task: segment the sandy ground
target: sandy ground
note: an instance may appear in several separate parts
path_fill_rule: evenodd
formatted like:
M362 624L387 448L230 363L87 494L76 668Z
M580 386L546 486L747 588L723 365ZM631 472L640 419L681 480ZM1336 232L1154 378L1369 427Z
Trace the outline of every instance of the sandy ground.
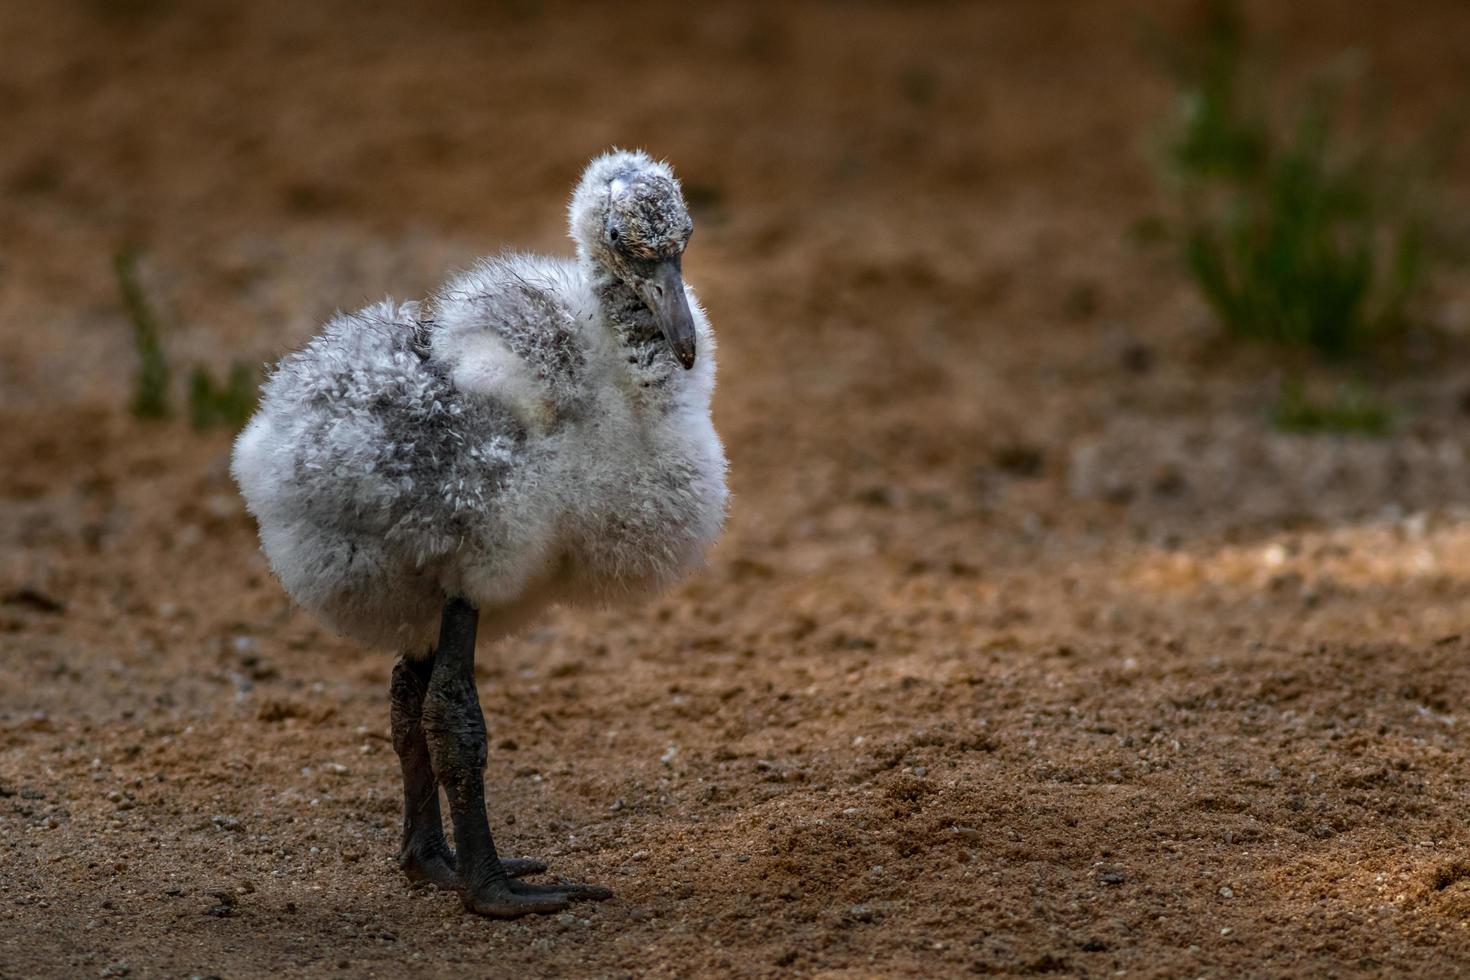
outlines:
M1137 52L1137 8L1120 3L829 3L708 7L199 4L98 1L0 8L0 977L155 976L1273 976L1470 975L1470 657L1470 364L1455 343L1422 354L1385 380L1406 418L1392 440L1280 436L1264 420L1277 375L1268 355L1225 349L1167 258L1129 243L1127 228L1156 205L1148 153L1171 94ZM674 594L638 610L563 615L482 654L492 819L505 850L550 858L557 872L614 886L616 900L533 921L494 923L462 914L454 896L410 888L397 872L398 770L387 736L388 656L365 654L293 610L267 570L226 470L229 436L127 415L133 355L108 260L127 241L144 248L143 283L164 312L179 364L272 360L338 307L427 292L448 269L506 245L562 251L564 198L584 159L612 142L647 145L680 168L700 226L686 263L722 339L717 419L734 465L731 524L708 569ZM1462 80L1470 11L1463 3L1316 2L1267 15L1282 48L1309 61L1360 41L1413 119ZM1451 285L1434 315L1462 333L1469 293Z

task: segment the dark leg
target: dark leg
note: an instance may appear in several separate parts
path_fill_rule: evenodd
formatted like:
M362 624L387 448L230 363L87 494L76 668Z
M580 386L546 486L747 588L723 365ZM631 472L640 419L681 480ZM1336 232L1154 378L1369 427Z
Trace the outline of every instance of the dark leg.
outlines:
M433 663L432 657L416 661L402 656L395 665L390 689L393 744L400 760L404 785L404 826L399 865L411 880L430 882L442 888L456 888L455 858L444 838L438 791L421 722L424 697Z
M411 880L428 882L446 889L458 888L455 856L444 838L438 789L421 720L425 696L435 659L431 656L418 659L401 657L395 665L390 689L393 744L401 763L404 785L404 829L399 860L400 866ZM543 861L523 858L506 858L501 862L509 875L516 876L541 873L547 869Z
M512 918L529 914L561 911L572 900L608 898L612 894L603 888L567 883L547 886L527 885L512 879L498 857L485 814L483 776L487 758L486 732L474 679L474 658L478 611L459 598L447 601L442 616L440 639L424 699L422 724L434 773L449 802L458 854L457 871L462 898L468 910L496 918Z

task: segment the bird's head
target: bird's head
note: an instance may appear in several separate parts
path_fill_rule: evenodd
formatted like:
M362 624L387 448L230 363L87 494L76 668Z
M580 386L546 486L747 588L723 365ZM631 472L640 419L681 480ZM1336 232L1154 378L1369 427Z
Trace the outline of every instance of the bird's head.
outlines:
M695 364L695 326L683 286L681 259L694 227L679 185L670 168L640 151L614 150L593 160L586 169L570 204L570 228L581 259L602 266L633 289L652 313L677 360L687 370Z

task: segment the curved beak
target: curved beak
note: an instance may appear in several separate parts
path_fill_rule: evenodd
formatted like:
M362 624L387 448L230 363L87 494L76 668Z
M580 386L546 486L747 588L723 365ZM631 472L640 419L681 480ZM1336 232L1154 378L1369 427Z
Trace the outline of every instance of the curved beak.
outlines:
M696 358L695 327L683 285L679 258L661 261L643 283L642 297L652 313L674 355L685 370L692 369Z

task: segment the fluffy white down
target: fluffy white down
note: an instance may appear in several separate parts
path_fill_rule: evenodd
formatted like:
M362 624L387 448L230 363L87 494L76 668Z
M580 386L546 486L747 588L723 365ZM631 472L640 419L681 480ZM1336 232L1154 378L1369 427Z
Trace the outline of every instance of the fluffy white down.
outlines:
M600 603L657 591L700 563L723 525L727 499L724 452L708 414L715 375L713 333L692 292L688 296L696 327L699 360L690 372L664 361L637 364L606 317L607 304L587 263L507 255L448 281L423 317L417 304L386 301L333 319L305 348L283 358L263 388L260 409L236 442L231 469L260 528L262 548L289 595L335 628L368 644L417 653L431 648L444 598L461 595L481 609L482 635L502 634L522 626L552 602Z

